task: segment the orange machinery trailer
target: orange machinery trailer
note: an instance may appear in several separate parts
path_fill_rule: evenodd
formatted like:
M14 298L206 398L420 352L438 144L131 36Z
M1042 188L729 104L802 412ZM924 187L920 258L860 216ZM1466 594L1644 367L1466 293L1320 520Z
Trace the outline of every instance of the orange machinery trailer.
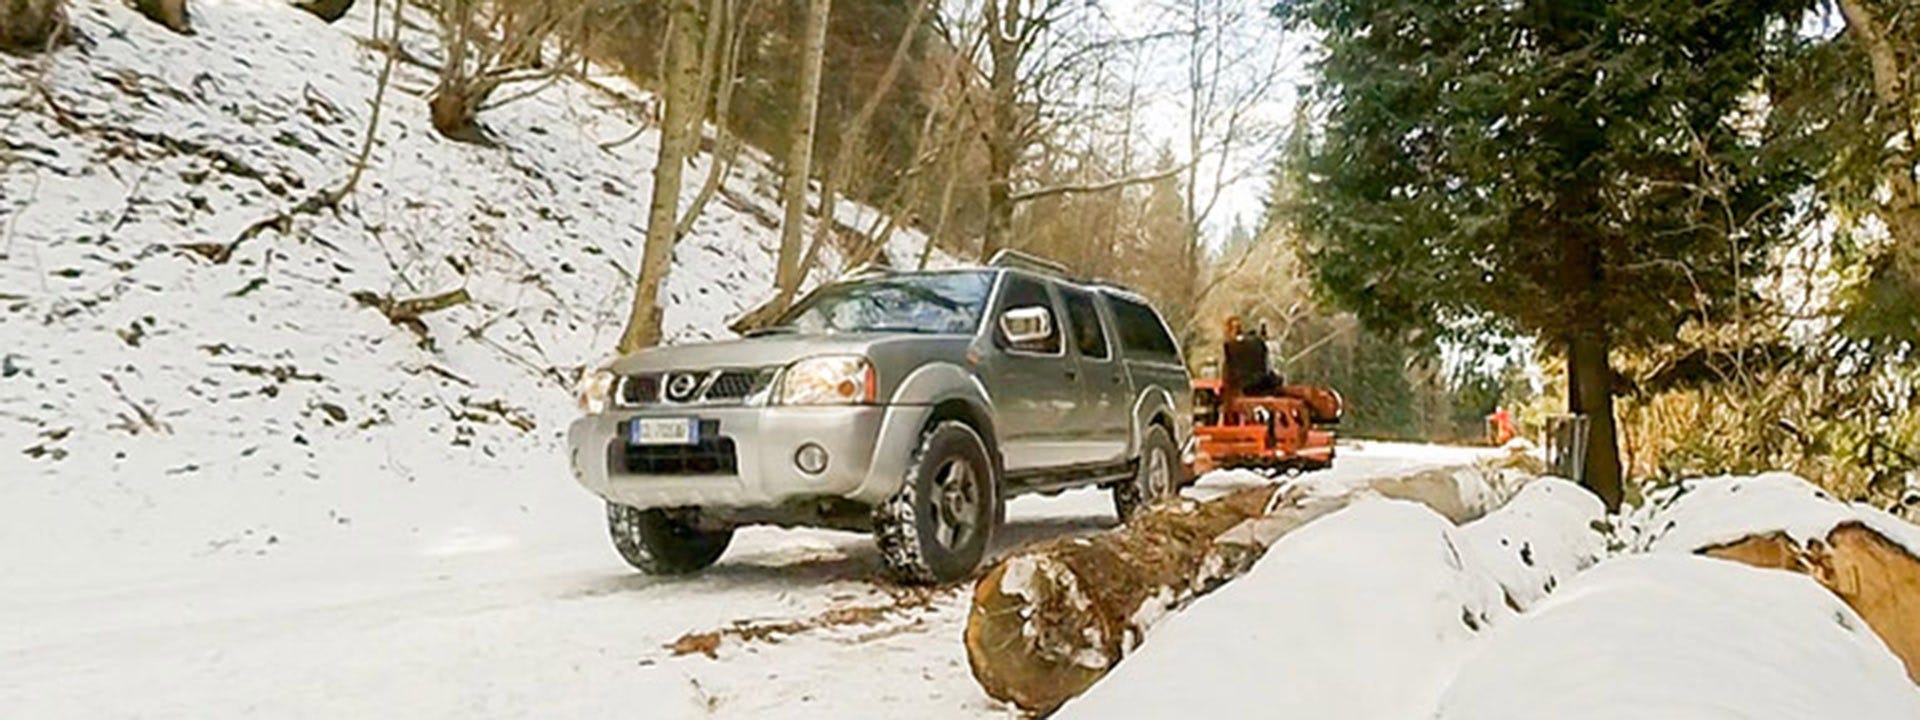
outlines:
M1195 452L1189 464L1190 477L1215 469L1246 468L1271 473L1317 470L1331 466L1335 453L1334 433L1326 427L1340 422L1343 400L1336 390L1310 385L1283 385L1271 394L1241 394L1219 379L1198 379L1193 382L1195 416Z

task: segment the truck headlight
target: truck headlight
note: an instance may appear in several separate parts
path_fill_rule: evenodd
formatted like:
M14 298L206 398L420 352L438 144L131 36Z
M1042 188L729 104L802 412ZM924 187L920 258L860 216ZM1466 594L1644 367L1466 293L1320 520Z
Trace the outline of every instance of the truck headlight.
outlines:
M802 405L864 404L874 402L877 394L875 374L871 363L864 357L852 355L834 355L803 359L788 366L783 373L774 398L775 404Z
M598 414L607 411L617 376L609 369L603 367L589 370L583 373L575 389L577 402L582 412L589 414Z

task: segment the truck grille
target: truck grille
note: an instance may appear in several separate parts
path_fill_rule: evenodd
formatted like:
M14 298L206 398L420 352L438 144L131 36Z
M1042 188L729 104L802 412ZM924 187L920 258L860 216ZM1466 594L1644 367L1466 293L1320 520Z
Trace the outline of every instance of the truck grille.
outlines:
M744 399L761 389L771 380L772 373L759 370L728 370L720 373L708 388L704 397L707 401Z
M679 404L709 403L720 404L738 404L769 387L776 372L776 367L708 370L676 370L660 373L649 373L624 377L616 391L619 404L628 407L664 402Z

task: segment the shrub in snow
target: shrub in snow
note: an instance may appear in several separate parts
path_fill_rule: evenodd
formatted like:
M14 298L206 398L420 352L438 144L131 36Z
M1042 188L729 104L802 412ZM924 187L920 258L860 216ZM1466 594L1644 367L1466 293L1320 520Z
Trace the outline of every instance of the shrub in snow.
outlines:
M1654 555L1611 560L1579 576L1532 612L1489 633L1444 694L1436 717L1446 720L1577 720L1609 718L1687 718L1905 720L1920 717L1920 694L1904 678L1899 663L1853 610L1806 578L1692 556Z
M1499 586L1461 550L1457 528L1431 509L1414 503L1369 497L1283 537L1246 575L1163 622L1143 646L1085 694L1063 706L1060 717L1243 717L1407 718L1425 716L1470 640L1498 618L1508 615Z

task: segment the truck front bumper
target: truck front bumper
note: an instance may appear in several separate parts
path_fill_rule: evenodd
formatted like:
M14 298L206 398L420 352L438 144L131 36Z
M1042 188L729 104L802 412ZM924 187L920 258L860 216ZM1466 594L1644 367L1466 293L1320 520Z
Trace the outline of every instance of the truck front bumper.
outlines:
M774 508L798 499L837 497L867 504L878 504L897 492L932 407L915 405L822 407L689 406L614 410L582 417L569 427L568 442L573 474L584 487L608 501L639 508L684 507ZM709 440L730 440L734 472L701 468L689 473L680 468L665 472L634 468L625 427L636 418L682 418L698 421L718 434ZM826 468L816 474L803 471L795 459L802 447L812 443L827 452Z

